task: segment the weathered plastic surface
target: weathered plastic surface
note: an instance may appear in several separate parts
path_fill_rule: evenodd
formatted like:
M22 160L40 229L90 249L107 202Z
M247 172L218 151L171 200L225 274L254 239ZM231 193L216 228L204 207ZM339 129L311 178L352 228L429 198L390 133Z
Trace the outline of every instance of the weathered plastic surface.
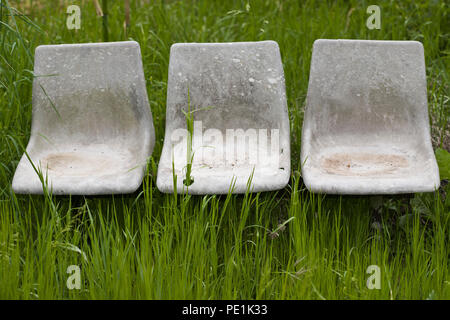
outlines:
M282 188L288 183L290 172L289 122L285 92L284 74L278 44L273 41L225 43L184 43L176 44L171 47L168 81L165 140L158 170L157 185L162 192L170 193L174 191L173 175L177 175L177 192L187 191L191 194L223 194L228 192L234 182L233 193L244 193L247 189L247 183L253 174L249 190L254 192L274 190ZM186 116L183 112L187 112L189 97L194 124L192 145L189 143ZM187 179L188 149L191 145L193 154L191 177L195 180L188 188L183 181Z
M151 154L155 142L153 123L147 95L139 45L133 41L125 42L52 45L39 46L36 50L34 72L36 77L33 84L33 106L31 136L26 150L36 168L42 172L44 179L48 179L48 188L55 194L90 195L124 193L134 192L140 185L143 177L147 159ZM43 186L25 153L17 168L12 184L13 190L17 193L43 194Z
M440 185L438 168L431 143L427 104L426 79L423 47L421 43L414 41L325 40L317 40L314 44L302 138L301 155L303 180L308 189L314 192L336 194L390 194L434 191Z

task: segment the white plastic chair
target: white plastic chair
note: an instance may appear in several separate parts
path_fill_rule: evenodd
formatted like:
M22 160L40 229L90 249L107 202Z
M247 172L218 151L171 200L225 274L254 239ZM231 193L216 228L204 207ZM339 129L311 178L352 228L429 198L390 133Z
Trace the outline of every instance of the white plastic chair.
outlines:
M431 143L427 103L426 78L423 47L421 43L414 41L329 40L318 40L314 42L306 107L304 119L301 150L302 174L304 182L308 189L314 192L337 194L390 194L434 191L440 184L438 168Z
M183 43L175 44L171 47L168 79L165 139L158 170L157 186L160 191L170 193L174 191L174 174L178 192L186 191L191 194L225 194L230 190L234 193L244 193L247 189L247 182L251 180L249 190L254 192L281 189L288 183L290 172L289 122L285 92L284 75L279 48L275 41L263 41L261 42L215 43ZM192 128L188 130L188 118L192 121ZM192 134L192 142L188 137Z
M43 194L43 186L35 169L41 172L53 194L92 195L134 192L139 186L143 177L147 159L151 154L155 141L153 124L147 96L139 44L133 41L125 42L51 45L36 47L35 56L31 136L26 151L32 162L24 155L20 161L14 176L12 186L15 193Z

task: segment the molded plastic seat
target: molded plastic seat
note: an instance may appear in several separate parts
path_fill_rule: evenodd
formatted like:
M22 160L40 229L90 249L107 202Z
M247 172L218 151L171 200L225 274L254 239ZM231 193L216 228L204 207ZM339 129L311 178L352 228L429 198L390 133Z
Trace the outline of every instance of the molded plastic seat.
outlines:
M44 179L48 179L48 187L55 194L87 195L125 193L134 192L140 185L143 177L147 159L151 154L155 142L153 123L147 95L139 45L133 41L126 42L50 45L36 47L34 72L36 77L33 84L33 106L31 136L26 150L36 168L42 172ZM20 161L14 176L12 186L15 193L43 194L43 186L25 153Z
M285 93L284 74L278 44L273 41L256 42L218 43L184 43L176 44L171 47L168 80L165 139L158 170L157 186L160 191L169 193L174 191L173 176L177 175L177 190L195 194L224 194L228 192L232 183L234 183L233 193L244 193L247 189L247 183L252 175L251 191L255 192L281 189L288 183L290 172L290 157L289 122ZM192 132L187 131L187 122L189 106L194 123ZM188 186L188 159L192 159L192 171L190 175L194 182ZM193 134L192 145L187 137L191 132ZM188 157L188 150L192 146L192 157Z
M313 192L337 194L390 194L434 191L440 184L439 173L431 142L427 103L426 78L423 47L421 43L414 41L329 40L317 40L314 44L311 65L306 109L304 119L301 152L302 174L306 187Z

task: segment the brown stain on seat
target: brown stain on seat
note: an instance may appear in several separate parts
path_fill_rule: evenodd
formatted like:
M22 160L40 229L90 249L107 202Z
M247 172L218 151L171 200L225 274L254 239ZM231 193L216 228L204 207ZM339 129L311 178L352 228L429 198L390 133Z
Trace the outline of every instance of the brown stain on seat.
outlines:
M393 175L401 169L409 166L407 158L401 155L385 154L359 153L347 154L349 153L337 153L322 159L321 164L322 168L326 173L334 175L353 176L365 176L388 175Z
M85 155L81 156L74 152L67 152L65 153L60 153L50 154L41 160L41 168L44 173L47 170L53 174L68 176L85 176L106 174L115 172L114 167L115 167L114 162L110 160L107 156L101 155L93 155L87 156Z

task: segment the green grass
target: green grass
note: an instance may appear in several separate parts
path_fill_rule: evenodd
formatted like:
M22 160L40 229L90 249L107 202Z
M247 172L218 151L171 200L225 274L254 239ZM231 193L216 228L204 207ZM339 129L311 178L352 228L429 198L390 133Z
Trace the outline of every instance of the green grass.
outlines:
M142 187L132 195L93 197L68 197L15 195L11 189L11 180L29 137L31 122L31 94L34 47L41 44L93 42L103 41L102 19L96 15L92 1L73 0L61 7L60 1L24 1L0 0L3 4L0 34L0 299L86 299L95 298L182 299L450 299L449 259L450 253L450 189L448 185L435 193L384 197L378 205L372 205L378 199L369 197L316 195L305 190L299 171L301 129L313 40L320 38L416 40L423 42L426 58L430 119L440 128L438 140L442 144L449 118L449 10L443 1L429 1L421 5L415 1L378 1L382 17L382 30L368 30L364 24L368 16L365 10L373 2L341 1L237 1L131 1L129 29L124 29L124 9L122 1L108 1L108 41L137 40L141 46L148 93L156 131L156 145ZM284 67L291 127L292 173L289 185L281 191L255 194L215 196L164 195L156 189L156 170L164 138L167 73L170 45L177 42L255 41L267 39L276 40L280 46ZM82 16L81 30L67 30L65 9L68 4L80 4ZM81 267L82 290L67 290L67 267L74 264ZM381 290L369 290L366 286L368 265L378 265L381 269ZM29 16L7 16L12 7L21 7Z

